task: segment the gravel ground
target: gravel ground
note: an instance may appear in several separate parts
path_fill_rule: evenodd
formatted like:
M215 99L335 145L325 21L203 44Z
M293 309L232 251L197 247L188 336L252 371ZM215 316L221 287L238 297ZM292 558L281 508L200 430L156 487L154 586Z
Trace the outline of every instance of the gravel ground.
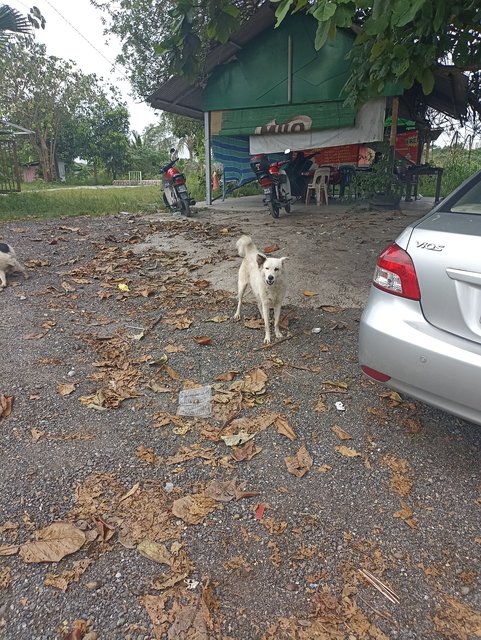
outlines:
M234 215L216 224L201 214L199 220L129 216L3 223L0 237L13 245L32 276L26 282L15 276L0 295L3 360L0 390L0 638L29 640L162 639L216 640L465 639L481 637L480 564L480 428L387 391L361 377L356 360L359 307L332 303L329 297L302 295L306 287L295 251L289 258L297 277L283 316L290 338L264 349L253 303L244 306L246 324L230 321L236 304L229 279L238 267L234 241L251 227ZM325 232L363 247L364 281L369 282L372 257L382 239L357 216L347 225L333 220L313 239L322 251ZM212 384L212 415L203 419L176 415L180 389ZM280 241L272 224L263 229L261 247ZM248 441L235 447L221 438L240 434ZM39 553L61 553L57 562L46 561ZM282 244L277 255L286 255L288 247Z

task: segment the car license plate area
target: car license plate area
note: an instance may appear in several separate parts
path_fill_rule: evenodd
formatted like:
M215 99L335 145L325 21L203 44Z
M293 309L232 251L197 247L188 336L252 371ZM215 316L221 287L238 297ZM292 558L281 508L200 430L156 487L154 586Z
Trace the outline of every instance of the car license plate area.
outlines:
M177 188L178 191L181 192L186 192L187 190L185 185L178 185Z

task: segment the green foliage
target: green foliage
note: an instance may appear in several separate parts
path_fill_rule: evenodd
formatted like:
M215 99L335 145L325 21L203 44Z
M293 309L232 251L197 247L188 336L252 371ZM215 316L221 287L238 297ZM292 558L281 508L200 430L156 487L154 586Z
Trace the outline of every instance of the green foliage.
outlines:
M128 158L128 113L121 101L117 90L111 87L104 87L94 74L86 75L77 70L74 64L46 54L45 46L37 44L29 37L17 42L9 42L0 52L0 63L2 70L0 77L0 116L33 131L34 135L30 139L22 138L19 151L20 158L32 161L40 161L42 174L46 181L55 180L57 157L70 165L77 156L89 160L98 168L105 166L113 176L125 168Z
M444 168L441 185L441 196L446 196L481 167L481 149L476 149L471 152L456 145L457 146L448 147L441 149L434 149L432 156L432 164ZM426 176L419 179L419 192L424 196L434 196L435 192L435 182L434 178Z
M174 72L182 73L186 75L202 75L205 56L212 41L225 42L229 36L245 18L253 14L262 2L258 0L210 0L200 3L189 0L90 0L92 4L106 14L106 32L118 37L122 44L122 52L117 58L117 62L127 69L134 90L140 97L146 97L154 92L160 82L164 81Z
M93 188L79 189L64 188L53 190L45 189L38 191L30 191L5 195L0 200L0 221L33 217L38 218L49 218L63 216L89 215L93 216L118 213L122 211L128 211L134 213L151 213L162 210L160 187L133 187L127 188L114 187L98 189Z
M449 60L460 70L474 72L481 68L481 37L479 0L468 0L454 3L450 0L334 0L275 0L277 7L277 26L293 11L305 10L319 22L314 46L321 48L330 39L335 38L337 29L349 27L354 24L360 27L351 55L352 71L345 87L345 95L352 104L360 104L373 95L382 93L386 86L398 83L409 89L417 81L427 95L434 87L434 70ZM171 73L202 77L204 59L210 41L225 41L229 33L242 21L254 12L258 5L236 0L208 0L199 7L193 0L180 0L166 4L159 28L160 39L154 35L147 24L147 37L136 51L131 64L138 64L141 49L157 43L156 51L160 56L156 63L163 80ZM130 23L129 9L143 5L147 0L125 0L120 7L105 0L90 0L97 6L101 5L109 13L112 20L110 30L130 42L141 23ZM158 1L148 3L152 11L161 5Z
M371 200L376 199L381 196L388 199L399 200L404 192L404 185L397 174L393 170L393 163L386 149L378 163L373 164L370 170L363 173L359 172L356 181L356 190L360 198L366 200Z

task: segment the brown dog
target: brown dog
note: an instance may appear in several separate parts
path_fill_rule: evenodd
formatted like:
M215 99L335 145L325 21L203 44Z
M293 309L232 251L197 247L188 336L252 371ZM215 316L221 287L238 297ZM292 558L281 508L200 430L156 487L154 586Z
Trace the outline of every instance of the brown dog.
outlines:
M6 274L10 272L21 272L26 280L28 275L25 269L16 258L16 255L12 247L5 243L0 242L0 290L7 286Z

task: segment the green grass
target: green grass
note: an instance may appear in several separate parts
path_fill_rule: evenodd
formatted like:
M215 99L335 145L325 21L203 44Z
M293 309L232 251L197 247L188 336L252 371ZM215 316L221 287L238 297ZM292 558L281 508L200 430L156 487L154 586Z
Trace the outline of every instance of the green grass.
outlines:
M0 195L0 221L29 218L51 218L65 216L73 216L88 215L97 216L117 213L123 211L134 213L153 213L163 209L160 187L134 187L78 188L63 188L56 190L27 191L4 195Z

